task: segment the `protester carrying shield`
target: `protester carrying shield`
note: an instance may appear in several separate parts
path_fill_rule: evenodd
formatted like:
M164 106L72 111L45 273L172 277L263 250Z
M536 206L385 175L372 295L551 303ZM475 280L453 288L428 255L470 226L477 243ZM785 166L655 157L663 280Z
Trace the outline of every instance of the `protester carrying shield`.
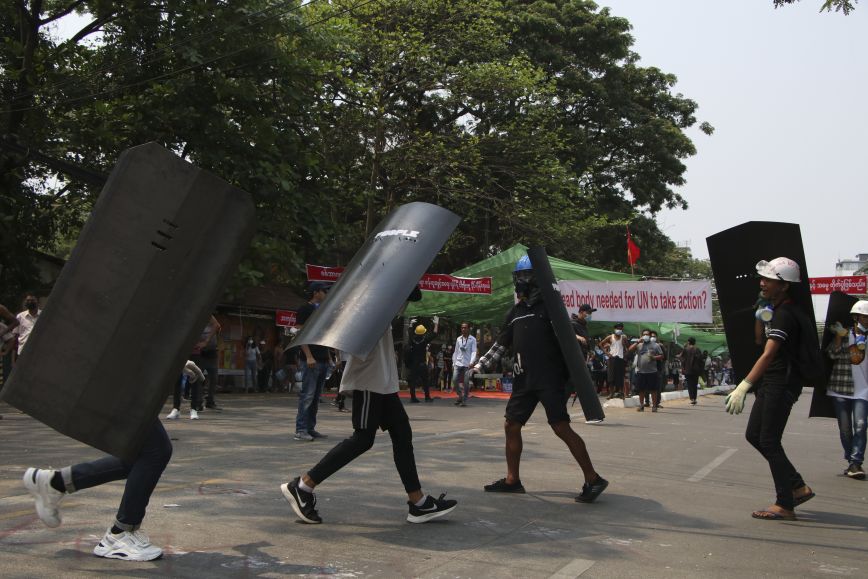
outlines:
M833 400L838 423L840 439L848 466L844 474L850 478L862 480L866 477L862 467L866 445L866 422L868 422L868 362L865 355L866 335L868 331L868 300L859 300L850 311L854 320L852 327L847 328L838 322L828 328L834 335L833 341L829 343L826 352L833 362L832 371L827 387L827 393Z
M802 340L809 340L803 329L809 326L803 319L805 315L789 295L790 285L801 282L800 266L794 261L784 256L768 261L762 260L756 265L761 295L769 304L772 316L757 316L756 321L762 353L746 377L725 399L726 411L736 415L743 411L746 394L756 385L756 399L751 411L746 430L746 438L768 462L774 482L776 493L775 504L752 513L753 518L767 520L796 520L794 508L815 496L787 457L781 443L784 430L792 408L802 389L801 378L796 368Z
M119 480L126 480L123 496L114 521L92 552L100 557L136 561L148 561L159 558L162 554L162 549L150 543L148 536L140 529L151 496L172 455L172 444L160 421L155 419L137 456L132 460L126 460L110 455L96 460L65 467L60 470L29 468L24 472L23 483L28 492L33 496L38 517L48 527L57 527L63 522L59 506L65 495ZM191 380L203 380L202 371L191 361L187 361L182 373Z
M521 481L519 469L523 444L521 430L539 403L543 404L549 424L556 435L564 441L583 472L584 482L581 493L575 500L579 502L593 502L609 484L594 469L584 441L571 427L566 405L568 394L566 387L569 377L567 367L539 289L529 257L525 255L518 260L513 273L515 292L519 300L507 313L503 330L493 345L469 372L474 373L491 367L509 350L514 354L513 389L506 407L505 421L507 476L483 487L486 492L524 493L525 489Z

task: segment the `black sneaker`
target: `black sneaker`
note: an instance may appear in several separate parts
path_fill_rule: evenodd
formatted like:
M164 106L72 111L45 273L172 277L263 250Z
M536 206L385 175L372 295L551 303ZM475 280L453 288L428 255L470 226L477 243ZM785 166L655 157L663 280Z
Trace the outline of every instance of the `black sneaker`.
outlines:
M855 463L850 463L849 467L845 473L849 478L852 478L857 480L861 480L865 479L865 473L861 466Z
M518 493L526 493L525 489L520 481L512 484L507 483L505 477L485 486L483 491L488 492Z
M409 509L407 521L411 523L424 523L431 520L445 515L454 510L457 505L457 501L445 499L446 493L443 493L436 499L430 495L427 496L422 506L417 506L413 503L408 501Z
M283 495L290 504L295 513L303 522L311 524L318 524L323 522L315 508L316 500L315 495L311 492L307 492L299 487L300 476L287 483L280 486Z
M585 483L583 485L581 494L575 498L575 501L585 503L591 503L606 489L609 483L598 474L596 482L592 484Z

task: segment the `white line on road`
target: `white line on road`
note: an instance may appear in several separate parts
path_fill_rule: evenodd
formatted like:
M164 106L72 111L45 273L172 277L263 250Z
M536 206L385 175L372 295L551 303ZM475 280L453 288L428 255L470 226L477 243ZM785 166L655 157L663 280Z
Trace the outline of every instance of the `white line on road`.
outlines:
M689 478L686 480L689 482L698 482L705 478L709 474L737 451L735 448L729 448L720 455Z
M476 434L484 431L484 429L468 429L468 430L445 432L443 433L438 433L429 435L415 436L413 438L414 441L417 441L433 439L450 437L459 436L469 434Z
M549 579L572 579L580 576L591 567L596 562L592 560L575 559L551 575Z

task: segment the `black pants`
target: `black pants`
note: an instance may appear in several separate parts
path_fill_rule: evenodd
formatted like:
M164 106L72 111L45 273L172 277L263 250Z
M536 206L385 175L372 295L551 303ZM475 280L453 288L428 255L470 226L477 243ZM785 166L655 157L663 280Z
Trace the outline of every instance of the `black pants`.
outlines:
M691 401L695 401L697 399L698 385L699 374L690 374L685 376L685 383L688 389L689 397Z
M750 444L756 448L768 462L773 478L776 491L776 505L788 510L794 510L793 490L804 486L804 481L786 455L782 446L782 436L793 405L798 397L784 385L763 384L758 391L747 425L746 438Z
M66 488L70 493L114 481L127 479L122 499L116 517L116 524L119 528L129 531L134 531L139 527L144 517L151 495L172 455L172 446L169 438L160 421L156 419L145 443L135 461L130 463L113 456L108 456L91 462L77 464L61 470Z
M430 388L428 380L428 368L423 364L412 368L409 379L409 385L411 397L412 399L416 399L416 388L421 387L424 393L425 399L430 399Z
M199 409L201 405L201 382L197 380L198 381L190 383L190 403L191 409ZM173 408L180 410L181 404L181 393L183 382L183 377L178 380L175 386L173 401Z
M406 492L411 493L421 489L416 467L412 441L412 432L407 414L397 393L384 395L365 391L354 391L352 398L353 403L352 420L354 431L352 435L335 446L307 474L315 483L319 484L368 450L373 446L378 427L388 431L392 442L394 462Z
M204 351L200 354L191 356L191 360L198 365L206 376L206 383L202 387L206 405L212 408L215 404L215 394L217 386L218 370L218 359L216 351Z

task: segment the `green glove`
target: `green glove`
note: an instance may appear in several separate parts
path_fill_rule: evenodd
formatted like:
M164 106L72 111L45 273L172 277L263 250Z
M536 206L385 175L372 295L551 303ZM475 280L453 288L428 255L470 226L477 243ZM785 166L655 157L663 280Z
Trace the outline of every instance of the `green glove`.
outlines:
M739 414L743 411L745 398L752 385L753 384L746 380L742 380L740 384L726 397L725 401L726 411L731 414Z
M844 328L840 322L836 322L831 327L830 325L830 330L837 335L842 337L847 335L848 331L846 328Z

